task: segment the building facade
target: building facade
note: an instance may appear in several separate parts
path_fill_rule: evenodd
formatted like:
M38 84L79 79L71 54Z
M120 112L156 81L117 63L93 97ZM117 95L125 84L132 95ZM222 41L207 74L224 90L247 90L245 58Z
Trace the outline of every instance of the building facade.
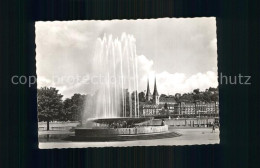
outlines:
M157 90L156 82L156 78L155 80L154 86L154 90L153 94L150 93L149 82L149 81L148 79L147 86L146 97L146 101L143 105L142 110L142 116L152 116L159 115L159 94Z
M180 102L174 105L174 114L179 116L186 115L202 116L205 115L212 115L212 116L220 114L219 113L219 109L218 104L219 106L218 102L207 102L197 101L195 102Z
M147 89L145 97L146 101L142 104L141 111L142 109L141 116L148 116L169 115L178 116L180 117L185 116L183 117L190 116L201 116L205 115L210 116L208 115L217 116L219 113L219 105L218 101L216 102L208 102L198 101L192 102L186 101L178 102L176 101L174 96L159 95L157 88L156 80L155 78L154 89L153 94L151 94L149 84L149 80L147 83Z

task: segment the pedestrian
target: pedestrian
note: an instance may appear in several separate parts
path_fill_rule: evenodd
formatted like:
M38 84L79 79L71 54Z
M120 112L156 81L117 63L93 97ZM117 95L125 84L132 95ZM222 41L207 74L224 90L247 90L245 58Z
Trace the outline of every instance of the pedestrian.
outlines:
M162 118L161 126L164 126L165 124L164 118L163 120Z
M215 124L213 122L212 130L212 134L214 132L215 134Z

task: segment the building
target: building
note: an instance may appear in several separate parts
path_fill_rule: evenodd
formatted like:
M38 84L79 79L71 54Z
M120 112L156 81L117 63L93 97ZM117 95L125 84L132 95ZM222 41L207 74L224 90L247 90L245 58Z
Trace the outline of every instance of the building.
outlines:
M153 104L158 105L159 105L159 95L157 90L156 81L156 77L155 79L154 87L153 98Z
M141 104L141 109L140 107L141 112L141 116L147 116L170 115L178 117L202 116L206 115L209 116L217 116L219 112L218 102L208 102L198 101L192 102L185 99L180 102L177 102L174 96L159 95L157 88L156 79L155 80L154 85L154 89L153 94L151 94L149 84L149 80L147 83L147 89L145 97L146 101L145 102ZM180 97L180 96L179 92L176 96Z
M149 102L143 105L143 112L142 116L152 116L159 115L159 110L158 105L156 105L150 102Z
M156 80L155 78L154 89L154 91L152 95L151 96L149 85L149 81L148 79L147 86L146 97L146 101L143 105L142 116L150 116L159 115L159 94L157 89Z
M196 114L195 108L195 104L190 102L181 102L174 105L174 114L179 115L184 115L188 114L186 115Z
M150 92L149 84L149 80L147 80L147 86L146 97L146 101L151 101L152 100L152 96Z
M208 102L206 108L207 114L214 114L212 115L217 114L219 113L219 102L210 102L209 104Z
M147 83L146 100L146 102L142 104L142 116L152 116L169 114L173 114L174 112L174 104L176 104L176 101L174 97L172 96L164 96L164 97L159 95L157 88L156 78L155 78L153 95L150 93L149 80Z
M172 96L160 96L159 101L159 107L160 111L167 111L164 113L170 114L174 114L174 105L177 103L174 97ZM165 108L166 105L166 110Z
M198 116L211 115L213 116L218 115L219 111L218 104L218 102L207 102L197 101L195 102L180 102L174 105L174 114L180 116L184 116L189 115Z

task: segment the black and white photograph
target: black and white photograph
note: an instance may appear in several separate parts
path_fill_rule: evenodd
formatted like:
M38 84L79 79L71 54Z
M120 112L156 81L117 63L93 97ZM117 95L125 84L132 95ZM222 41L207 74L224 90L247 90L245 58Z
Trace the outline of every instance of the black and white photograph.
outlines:
M219 107L219 92L217 58L216 17L211 17L196 18L171 18L124 20L96 20L74 21L36 21L35 26L36 62L37 84L38 141L40 149L65 148L111 147L152 146L168 146L214 144L219 144L220 140Z

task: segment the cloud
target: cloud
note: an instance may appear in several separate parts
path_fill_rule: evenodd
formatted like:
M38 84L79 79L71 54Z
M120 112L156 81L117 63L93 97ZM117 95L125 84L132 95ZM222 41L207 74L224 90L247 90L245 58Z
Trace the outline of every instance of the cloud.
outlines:
M38 88L46 86L50 86L55 84L49 79L43 76L38 76L37 80L37 84Z
M36 22L36 54L38 83L38 87L47 86L56 87L65 97L69 97L76 93L87 94L93 92L93 88L85 82L82 76L91 75L93 66L92 60L97 39L102 37L105 33L113 35L114 38L120 37L122 33L131 34L136 40L136 49L138 64L138 69L139 91L146 89L147 79L149 77L151 90L153 89L154 79L156 75L158 89L159 93L170 94L187 92L197 88L203 89L217 86L217 52L216 25L215 18L185 18L180 19L168 18L160 19L121 20L103 21L74 21ZM60 82L54 77L67 78L71 76L76 77L78 74L81 78L75 83L65 82Z
M150 89L153 90L154 82L156 76L156 78L158 91L160 94L167 94L184 93L191 92L195 89L199 88L200 90L204 90L210 87L216 87L218 86L217 75L216 73L212 71L208 71L205 73L198 73L190 75L189 76L183 73L170 73L166 71L156 73L153 68L153 61L148 59L144 56L142 54L142 56L138 58L143 61L139 61L139 67L145 67L141 69L144 71L139 71L141 78L139 86L140 86L140 90L145 90L146 88L146 84L147 78L149 78L150 84Z

